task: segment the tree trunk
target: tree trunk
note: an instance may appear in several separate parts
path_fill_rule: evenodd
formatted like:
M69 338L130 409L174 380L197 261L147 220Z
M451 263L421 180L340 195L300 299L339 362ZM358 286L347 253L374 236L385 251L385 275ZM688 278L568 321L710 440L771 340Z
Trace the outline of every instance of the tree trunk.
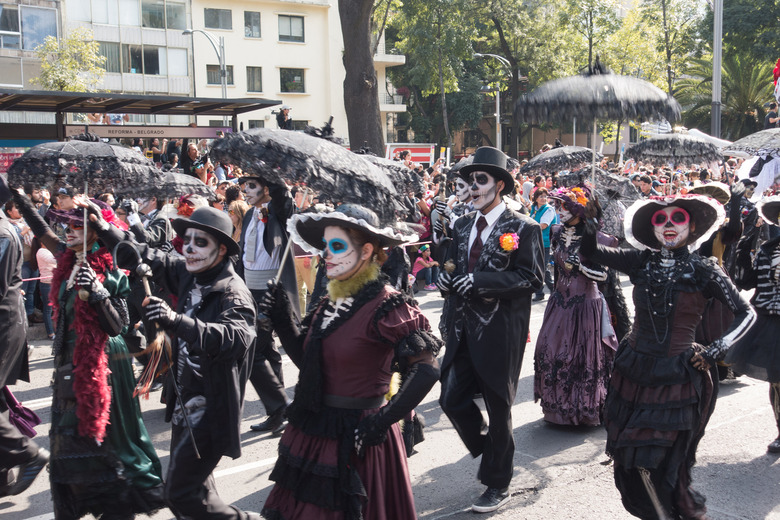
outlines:
M495 16L491 18L499 36L500 47L504 56L509 62L511 66L511 96L510 101L513 114L518 101L520 93L520 76L517 57L515 57L505 36L502 25L499 19ZM517 117L512 116L511 121L512 136L509 146L508 156L514 159L518 159L518 143L521 135L520 130L520 123ZM496 147L500 147L500 144Z
M373 0L339 0L338 4L344 47L343 61L346 73L344 84L344 100L347 117L349 141L352 149L357 149L365 144L377 155L384 155L384 144L379 103L377 79L371 51L371 36L370 31Z
M665 43L668 89L668 93L671 97L673 89L673 84L671 62L671 56L672 54L669 39L669 30L667 20L667 0L661 0L663 19L663 27Z
M437 43L438 57L438 67L440 84L442 111L444 131L447 138L447 145L451 150L453 145L451 132L449 128L448 115L445 90L444 86L443 69L443 61L441 45ZM441 33L439 24L439 35ZM439 37L439 42L441 41Z

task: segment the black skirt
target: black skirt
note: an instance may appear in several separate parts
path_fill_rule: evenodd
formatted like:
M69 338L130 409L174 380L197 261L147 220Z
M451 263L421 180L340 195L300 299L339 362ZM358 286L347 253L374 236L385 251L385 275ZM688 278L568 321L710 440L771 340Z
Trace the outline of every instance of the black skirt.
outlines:
M757 379L774 383L780 382L780 344L778 340L780 336L780 316L765 314L758 314L756 322L748 331L744 337L734 344L727 354L725 362L731 366L735 372Z

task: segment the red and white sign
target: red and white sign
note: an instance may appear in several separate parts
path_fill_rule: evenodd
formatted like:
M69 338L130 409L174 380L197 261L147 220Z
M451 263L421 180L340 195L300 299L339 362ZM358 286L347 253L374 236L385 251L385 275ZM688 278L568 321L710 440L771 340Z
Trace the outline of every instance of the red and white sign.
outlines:
M405 143L388 143L386 146L386 158L392 159L399 153L404 150L410 151L412 161L416 163L422 163L433 164L435 160L435 144Z
M11 165L17 158L22 156L22 153L0 153L0 173L7 173L7 172Z

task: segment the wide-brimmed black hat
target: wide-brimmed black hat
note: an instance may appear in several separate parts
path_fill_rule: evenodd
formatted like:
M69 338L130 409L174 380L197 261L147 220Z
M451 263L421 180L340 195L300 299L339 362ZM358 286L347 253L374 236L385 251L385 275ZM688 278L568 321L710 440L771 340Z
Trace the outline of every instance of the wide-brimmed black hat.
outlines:
M648 249L660 250L662 246L655 237L654 227L651 221L654 214L660 209L668 207L679 207L687 211L695 228L690 230L687 245L691 251L698 249L714 232L718 230L725 220L725 212L722 205L714 199L701 195L679 195L672 197L653 197L636 202L626 210L624 221L625 237L630 244L640 250Z
M772 225L776 226L780 225L780 196L773 196L764 198L757 204L757 208L763 220Z
M730 187L724 183L714 181L709 183L696 186L689 189L688 193L691 194L702 195L714 198L715 200L724 205L728 203L731 197Z
M500 180L504 182L504 188L500 195L508 195L514 188L514 179L507 169L508 156L496 148L485 146L477 149L473 156L472 162L462 167L458 172L459 176L468 182L469 174L475 171L483 171L493 176L496 180Z
M222 244L226 245L228 255L239 254L240 247L232 237L233 224L227 213L208 206L195 209L189 218L178 218L172 221L172 225L175 230L180 236L184 235L187 229L194 228L202 230L212 235Z
M380 228L379 220L375 212L362 206L354 204L342 204L335 211L324 213L305 213L293 215L288 221L288 231L293 240L310 253L318 254L325 248L324 235L325 227L334 226L350 229L357 229L378 240L381 248L399 245L411 239L395 232L391 227Z
M740 179L740 181L747 188L751 187L756 188L758 184L757 182L751 179L747 178Z

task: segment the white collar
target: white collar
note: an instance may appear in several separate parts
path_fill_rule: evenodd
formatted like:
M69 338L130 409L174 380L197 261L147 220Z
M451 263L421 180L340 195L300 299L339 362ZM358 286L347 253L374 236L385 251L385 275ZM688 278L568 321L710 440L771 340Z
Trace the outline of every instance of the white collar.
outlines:
M488 227L492 226L499 218L502 215L506 208L506 204L502 201L488 213L483 215L480 210L480 212L478 212L477 221L480 216L484 216L487 223Z

